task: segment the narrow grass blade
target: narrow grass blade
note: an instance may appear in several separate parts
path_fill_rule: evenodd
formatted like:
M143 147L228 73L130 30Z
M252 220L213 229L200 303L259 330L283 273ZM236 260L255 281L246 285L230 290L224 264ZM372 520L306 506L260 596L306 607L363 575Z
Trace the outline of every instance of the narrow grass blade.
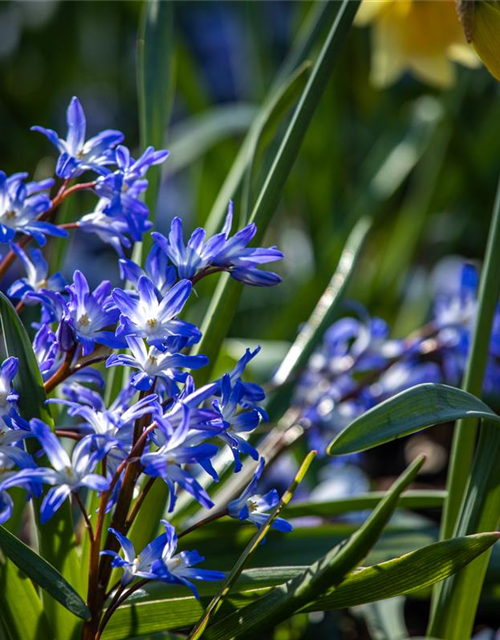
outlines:
M260 129L270 113L275 95L280 92L279 88L286 79L293 74L297 67L309 57L324 33L333 20L338 10L337 3L326 2L320 4L311 11L297 39L282 65L263 103L262 111L251 128L244 140L222 187L221 188L204 225L208 235L212 235L221 229L229 200L233 198L241 182L250 158L249 152L256 129Z
M500 423L500 418L483 402L467 392L443 384L424 383L404 391L374 407L355 420L332 441L326 451L331 455L340 455L366 450L431 426L454 421L460 418L489 419Z
M262 628L272 627L314 601L328 590L340 584L349 573L357 567L380 536L384 528L397 505L400 494L414 480L425 459L421 458L416 460L394 484L384 499L359 529L346 541L332 548L326 555L309 567L301 574L239 611L230 632L218 633L218 623L208 631L207 636L211 640L238 637L254 637Z
M55 568L6 529L0 525L0 547L4 554L24 573L66 608L79 618L89 619L90 613L86 605L80 596L74 589Z
M291 499L295 491L303 479L316 455L315 451L308 454L299 469L292 483L271 513L265 524L259 529L248 545L227 577L219 592L210 603L202 617L188 636L188 640L197 640L202 637L212 616L216 614L222 604L223 600L229 593L234 584L241 573L245 564L256 550L269 531L273 523L283 508Z

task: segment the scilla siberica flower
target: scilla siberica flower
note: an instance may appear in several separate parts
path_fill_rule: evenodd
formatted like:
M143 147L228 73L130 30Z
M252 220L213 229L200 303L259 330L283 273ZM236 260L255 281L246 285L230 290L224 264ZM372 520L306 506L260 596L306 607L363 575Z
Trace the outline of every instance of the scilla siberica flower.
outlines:
M32 236L41 247L46 243L45 235L65 237L67 232L50 223L36 219L50 209L51 201L48 195L44 192L50 189L54 183L52 179L39 182L24 182L28 174L20 173L7 177L4 172L0 170L0 243L9 243L14 239L16 232Z
M109 486L109 481L102 476L93 472L96 465L104 457L111 446L109 443L108 449L102 447L92 453L93 437L89 436L81 440L74 449L71 458L64 449L56 436L45 423L37 419L32 419L29 424L33 434L40 442L53 468L40 468L24 470L17 475L18 482L24 484L28 482L38 482L52 485L42 503L40 510L42 523L48 521L61 506L71 493L78 492L83 486L98 491L106 491Z
M137 555L132 542L125 536L112 528L108 529L118 540L123 551L124 558L114 551L105 550L100 553L104 555L110 555L113 559L112 564L113 568L121 568L123 572L121 582L124 587L130 584L137 578L153 579L171 583L181 584L189 587L197 598L198 593L194 585L190 584L189 579L206 580L224 580L225 574L219 571L194 569L193 566L205 560L197 552L184 551L175 555L177 547L177 536L174 527L165 520L160 520L166 531L147 545L141 553Z
M204 508L210 508L214 505L206 491L196 479L187 465L199 465L217 481L217 475L211 464L211 460L219 450L216 445L202 442L208 437L202 430L195 430L191 428L189 407L182 405L182 421L174 428L167 414L163 416L154 415L158 426L155 432L155 441L158 446L157 450L145 452L140 459L144 469L144 473L152 477L161 477L168 486L170 493L170 501L169 512L174 510L176 499L176 484L192 495Z
M141 195L147 188L149 182L143 177L151 166L163 163L169 154L166 150L155 151L153 147L148 147L137 161L132 158L128 149L121 144L115 151L115 160L118 170L99 177L96 182L95 190L99 196L105 200L101 210L106 216L122 219L127 223L129 235L136 241L140 241L143 233L143 225L149 214L148 207L139 199Z
M15 357L10 357L3 361L0 370L0 434L4 428L4 417L10 415L15 407L19 396L12 387L12 382L18 371L18 359Z
M120 336L131 335L147 339L148 343L157 347L161 348L166 338L170 336L181 336L199 339L202 335L197 327L187 322L175 318L182 310L191 293L192 285L189 280L182 280L170 289L164 297L160 300L151 281L146 276L140 276L138 283L138 298L120 289L114 289L112 293L113 299L120 312L120 324L115 335Z
M201 271L211 268L228 271L233 278L247 284L258 286L271 286L281 282L281 278L276 274L258 269L258 265L283 259L283 254L276 247L264 248L252 248L246 247L255 235L257 230L255 224L250 224L230 238L233 216L231 203L222 232L214 236L205 243L206 231L200 227L194 231L186 245L183 238L182 220L174 217L168 238L157 232L151 233L154 240L165 253L177 270L179 278L192 278Z
M103 168L114 162L113 149L123 141L124 136L121 132L114 130L105 130L86 141L86 118L81 104L77 97L73 97L67 110L67 122L68 130L66 139L61 139L55 131L39 126L32 127L32 131L37 131L45 135L49 140L60 152L56 168L56 174L60 177L66 179L76 178L86 171L91 170L99 173L103 173Z
M208 364L208 358L203 355L189 355L167 351L163 352L155 347L147 348L143 339L128 335L125 339L132 355L124 354L111 354L106 363L107 367L121 365L140 370L131 377L131 384L137 389L143 391L150 389L153 385L155 378L161 378L167 382L174 381L184 382L186 375L177 370L183 368L197 369Z
M32 304L38 301L30 299L30 294L38 291L42 289L48 289L56 291L62 291L67 284L62 274L58 273L48 277L49 267L47 262L39 249L31 249L29 258L26 253L20 246L13 244L12 249L16 254L23 265L26 272L26 277L15 281L10 287L7 293L11 298L20 299L26 304Z
M279 503L279 496L276 490L271 490L263 496L256 493L258 484L264 468L265 462L264 458L260 458L259 464L251 481L240 497L230 502L228 506L228 515L233 518L241 520L247 520L255 525L259 528L269 519L270 511ZM273 521L272 528L284 532L288 532L292 531L292 526L289 522L282 518L277 518Z

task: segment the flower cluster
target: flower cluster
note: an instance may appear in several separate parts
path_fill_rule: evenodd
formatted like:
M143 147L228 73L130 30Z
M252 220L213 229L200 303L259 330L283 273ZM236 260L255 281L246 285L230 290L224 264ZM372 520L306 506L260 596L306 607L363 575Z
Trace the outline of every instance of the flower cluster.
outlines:
M233 370L211 383L197 388L191 372L207 365L207 357L189 352L201 339L201 330L181 317L198 281L222 270L243 283L266 287L281 282L276 274L258 269L260 265L283 258L279 249L248 246L257 231L253 223L232 235L232 203L223 230L208 240L203 229L196 229L185 244L181 220L174 218L168 237L154 232L154 243L142 266L130 259L128 250L151 227L148 209L141 198L148 185L146 175L150 167L162 163L169 153L148 148L136 161L130 154L119 131L106 130L86 141L86 120L80 102L74 97L67 111L68 132L65 140L49 128L33 127L47 137L59 151L55 173L61 184L53 199L49 194L56 181L26 182L27 174L0 175L0 242L10 243L10 259L0 263L1 276L17 257L27 274L11 284L8 293L21 313L24 304L39 308L33 347L47 393L58 392L48 400L48 407L59 405L56 428L37 418L28 420L19 409L15 388L18 359L5 359L0 374L0 524L14 512L10 488L22 487L29 498L41 498L40 521L45 524L72 497L79 507L101 555L98 571L109 579L111 568L123 569L123 588L138 578L188 584L190 579L221 579L222 573L194 568L202 559L195 551L176 554L177 535L171 523L161 520L165 531L138 555L126 534L148 489L155 482L164 483L171 514L180 488L205 508L214 507L202 477L219 480L214 462L221 449L228 448L234 459L234 472L240 471L244 455L258 462L260 456L248 438L267 415L260 405L265 392L257 385L243 380L246 365L259 352L247 350ZM32 237L42 246L48 235L65 235L73 226L94 233L118 250L122 285L105 280L93 291L83 273L77 269L68 284L60 273L50 275L48 263L39 249L23 249ZM261 458L256 475L241 497L229 505L227 515L261 526L279 497L274 491L261 497L255 489L265 463ZM53 219L58 206L66 197L85 188L99 196L94 210L75 223L58 226ZM104 371L115 371L122 381L120 392L109 402L104 401ZM88 515L84 502L94 492L101 496L98 512ZM102 539L105 514L109 514L110 527L107 539ZM279 518L274 526L286 532L291 526ZM92 178L84 183L76 180L87 173ZM72 451L66 446L75 440Z
M467 264L462 269L459 285L453 291L438 294L434 302L431 319L422 329L401 340L390 339L388 326L381 318L370 318L362 308L358 317L346 317L334 323L326 333L323 344L313 355L297 386L295 402L303 407L304 420L310 426L309 433L314 447L324 452L326 444L355 418L382 401L414 385L426 382L441 382L453 385L460 385L464 372L477 310L478 277L475 268ZM485 394L492 394L500 389L500 306L495 315L484 387Z

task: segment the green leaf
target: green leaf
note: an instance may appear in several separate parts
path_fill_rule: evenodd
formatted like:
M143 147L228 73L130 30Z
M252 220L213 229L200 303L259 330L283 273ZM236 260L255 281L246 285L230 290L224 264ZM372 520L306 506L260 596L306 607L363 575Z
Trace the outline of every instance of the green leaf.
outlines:
M152 144L156 149L163 148L165 128L166 129L173 101L174 71L174 49L173 4L170 0L149 0L143 3L143 11L138 44L138 58L137 77L139 104L140 139L142 150ZM161 166L152 166L148 172L148 189L144 200L151 211L149 218L154 224L161 177ZM146 256L152 244L151 234L146 234L143 243L137 243L133 250L136 261L141 262L141 258Z
M8 640L53 640L54 634L49 625L40 599L31 581L10 562L0 563L0 619L2 628L6 631Z
M35 355L32 348L31 342L13 306L4 294L0 292L0 318L5 350L8 356L14 356L18 358L18 372L14 380L14 387L19 393L19 399L18 403L20 414L27 420L35 417L40 419L52 426L53 422L49 410L45 404L46 398L43 382Z
M53 421L45 403L46 397L40 372L29 338L14 308L6 296L0 293L0 318L6 355L18 357L18 373L14 380L14 385L20 396L18 403L21 415L26 419L40 418L53 427ZM41 526L38 517L41 500L35 500L35 514L38 524L38 536L41 555L63 575L65 579L76 587L78 591L83 590L81 568L76 546L70 509L68 503L62 506L49 522ZM53 625L58 638L70 638L79 620L51 598L44 598L44 607Z
M493 532L461 537L435 543L386 562L357 570L346 578L339 587L318 599L314 606L314 610L347 608L356 605L412 593L430 586L454 574L488 549L499 540L500 534Z
M90 613L86 605L80 596L74 589L55 568L5 528L0 525L0 547L5 555L32 580L75 615L83 619L90 619Z
M242 571L245 564L260 545L269 531L273 523L285 505L289 503L296 489L302 481L316 455L317 451L312 451L305 458L291 484L269 516L266 521L258 530L234 566L224 582L219 592L209 604L204 614L200 619L195 627L189 635L188 640L198 640L203 634L212 616L216 614L222 604L224 599L229 593Z
M441 384L425 383L406 390L372 408L356 419L331 442L327 450L330 455L342 455L366 450L437 424L452 422L460 418L489 419L500 423L500 418L484 403L472 395L459 389Z
M211 640L238 637L254 637L261 629L273 626L315 601L322 594L341 583L347 574L357 567L380 536L397 505L400 494L414 480L425 460L419 457L393 485L383 500L358 530L346 541L332 548L328 553L298 576L281 585L238 612L234 617L230 632L218 632L224 620L209 630L208 636Z

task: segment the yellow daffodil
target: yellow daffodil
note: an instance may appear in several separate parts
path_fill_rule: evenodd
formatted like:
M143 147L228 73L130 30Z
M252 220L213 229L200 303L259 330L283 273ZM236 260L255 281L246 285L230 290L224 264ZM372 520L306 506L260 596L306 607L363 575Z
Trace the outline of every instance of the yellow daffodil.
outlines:
M423 82L440 87L447 87L453 84L455 76L453 61L471 67L477 67L480 63L472 48L467 42L453 0L364 0L358 13L357 25L372 23L372 60L371 79L376 86L384 87L395 82L405 71L409 71Z

